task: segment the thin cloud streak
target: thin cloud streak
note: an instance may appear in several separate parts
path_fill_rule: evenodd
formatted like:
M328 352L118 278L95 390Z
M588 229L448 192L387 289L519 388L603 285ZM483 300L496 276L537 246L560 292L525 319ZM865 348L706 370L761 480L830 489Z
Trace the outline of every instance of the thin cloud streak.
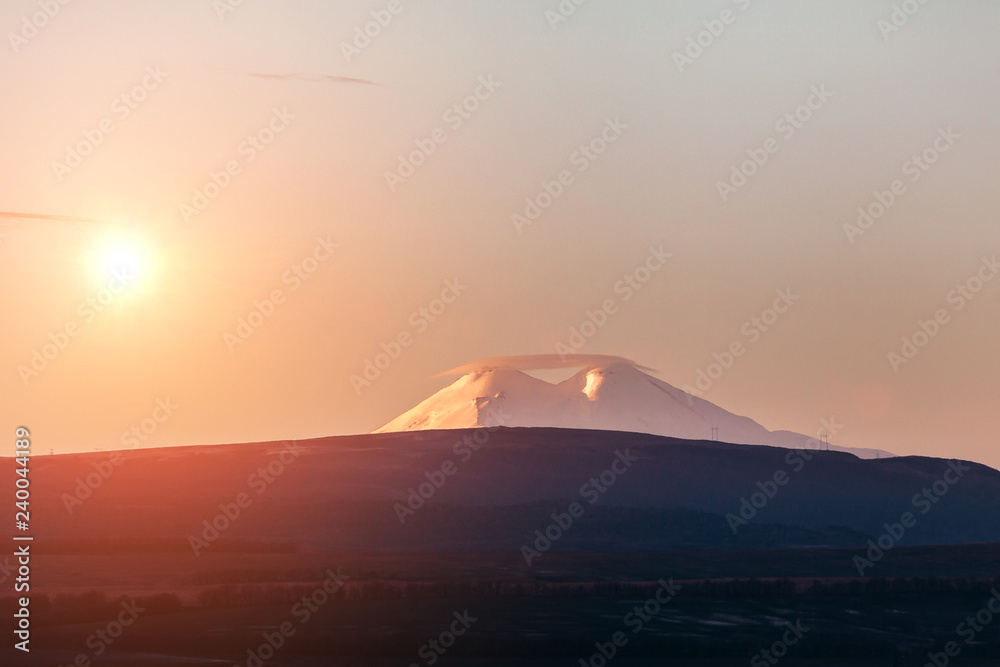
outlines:
M0 219L13 220L34 220L60 222L81 222L102 223L106 221L97 219L77 216L65 216L44 214L28 213L6 212L0 212Z
M325 83L362 84L363 85L381 85L373 81L359 78L319 74L321 75L297 73L271 73L241 70L231 70L247 76L268 79L286 81L303 81Z
M533 370L581 367L604 366L615 364L626 364L645 372L655 372L655 369L642 366L629 359L615 355L583 354L578 355L539 354L535 355L518 355L483 358L454 368L435 375L434 377L440 377L477 371L494 369Z

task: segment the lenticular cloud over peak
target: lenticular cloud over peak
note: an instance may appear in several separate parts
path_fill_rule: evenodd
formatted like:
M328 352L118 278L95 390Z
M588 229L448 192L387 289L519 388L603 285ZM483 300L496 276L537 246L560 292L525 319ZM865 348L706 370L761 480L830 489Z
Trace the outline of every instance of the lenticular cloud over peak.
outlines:
M645 372L655 372L654 369L642 366L629 359L614 355L588 354L572 354L568 355L548 354L537 354L535 355L518 355L491 357L476 360L435 375L437 377L460 374L465 374L477 371L497 369L530 370L582 367L604 367L619 364L624 364Z

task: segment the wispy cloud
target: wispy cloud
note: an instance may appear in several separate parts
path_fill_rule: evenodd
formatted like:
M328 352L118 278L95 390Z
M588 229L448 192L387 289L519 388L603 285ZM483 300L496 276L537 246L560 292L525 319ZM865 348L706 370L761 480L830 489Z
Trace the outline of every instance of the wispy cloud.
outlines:
M445 376L499 368L519 370L530 370L581 367L606 366L614 364L626 364L647 372L655 372L654 369L642 366L631 360L620 356L593 354L566 355L552 354L539 354L537 355L518 355L484 358L460 366L438 374L434 377Z
M357 84L366 85L380 85L375 82L370 80L357 78L331 75L319 74L287 73L272 73L242 70L231 70L244 75L257 78L285 81L303 81L323 83Z
M106 222L98 219L75 216L65 216L44 214L32 213L4 212L0 212L0 220L35 220L59 222L86 222L99 223Z

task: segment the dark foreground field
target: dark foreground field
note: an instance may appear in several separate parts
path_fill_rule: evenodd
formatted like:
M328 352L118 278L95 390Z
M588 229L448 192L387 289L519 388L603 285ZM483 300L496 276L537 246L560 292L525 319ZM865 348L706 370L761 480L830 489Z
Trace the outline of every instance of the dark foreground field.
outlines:
M787 635L789 624L801 632L782 665L923 665L950 640L961 644L961 665L996 664L1000 657L1000 617L967 643L955 633L959 623L986 607L1000 580L986 574L1000 572L1000 545L898 548L884 563L886 578L833 577L851 550L825 549L761 552L551 553L529 570L515 553L324 552L244 553L219 551L197 559L176 551L50 554L37 558L38 591L34 592L32 654L0 653L4 665L68 665L79 659L95 665L352 665L378 667L393 665L581 665L622 632L611 663L624 666L669 665L744 665ZM98 631L109 633L128 605L140 612L118 637L105 644ZM704 571L732 570L736 579L704 579ZM331 595L317 595L332 573L340 580L326 582ZM438 652L427 643L431 640L452 644Z
M117 665L330 666L695 665L924 666L934 656L937 667L1000 663L1000 623L988 606L1000 582L1000 473L985 466L919 458L861 461L845 453L819 451L796 473L786 450L608 432L501 428L468 461L455 454L457 431L331 438L295 443L269 443L36 457L31 463L31 655L0 646L0 665ZM737 534L725 516L783 469L790 479ZM14 557L0 554L0 605L12 630ZM934 485L945 485L925 515L911 499ZM870 539L887 545L860 574L855 557L867 553ZM409 515L398 513L419 487L430 489ZM0 458L0 477L13 489L14 462ZM592 480L610 475L619 470L597 498ZM13 505L0 507L0 521L13 526ZM586 509L569 526L567 513L574 502ZM529 566L522 552L526 544L539 549ZM903 532L904 511L920 517ZM538 540L541 530L552 534L550 549Z

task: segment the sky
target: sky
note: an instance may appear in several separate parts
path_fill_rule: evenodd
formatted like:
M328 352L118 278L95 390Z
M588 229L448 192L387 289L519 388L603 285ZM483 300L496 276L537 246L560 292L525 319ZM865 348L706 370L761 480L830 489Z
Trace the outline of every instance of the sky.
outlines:
M3 433L25 425L41 452L254 441L370 432L451 381L437 374L481 357L563 353L621 355L656 370L657 377L770 427L814 434L825 427L836 444L1000 464L1000 354L996 156L1000 150L1000 13L990 1L939 2L756 0L587 0L268 2L263 0L77 1L8 0L0 6L0 74L6 103L0 107L0 306L0 398Z

